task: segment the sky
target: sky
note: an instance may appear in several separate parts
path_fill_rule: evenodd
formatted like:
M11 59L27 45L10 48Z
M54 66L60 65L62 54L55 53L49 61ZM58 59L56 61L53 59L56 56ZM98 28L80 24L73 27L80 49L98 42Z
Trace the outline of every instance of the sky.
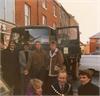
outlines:
M81 33L80 36L80 40L84 43L85 43L89 42L89 38L99 32L100 32L100 0L58 0L58 2L60 2L67 12L71 14L73 17L74 15L74 17L79 24L79 28Z

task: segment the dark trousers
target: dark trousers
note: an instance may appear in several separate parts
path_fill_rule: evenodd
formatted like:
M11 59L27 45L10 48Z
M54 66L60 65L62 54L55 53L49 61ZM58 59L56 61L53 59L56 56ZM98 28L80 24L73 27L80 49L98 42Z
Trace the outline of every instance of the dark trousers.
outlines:
M21 88L21 95L25 95L26 94L26 90L30 79L28 75L21 74L21 86L20 84Z
M29 76L31 80L32 79L36 78L42 80L44 83L46 78L47 73L45 69L43 68L39 69L34 69L30 70Z

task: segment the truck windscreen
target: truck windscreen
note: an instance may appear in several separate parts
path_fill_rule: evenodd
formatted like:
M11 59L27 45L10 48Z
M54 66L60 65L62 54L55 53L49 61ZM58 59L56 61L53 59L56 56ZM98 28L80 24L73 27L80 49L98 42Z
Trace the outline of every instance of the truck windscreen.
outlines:
M64 27L66 28L61 28L57 29L57 33L58 43L61 44L65 42L65 44L67 40L68 41L78 40L78 30L76 26L75 28L71 27L68 28Z
M20 29L13 32L12 33L11 39L17 43L21 42L20 43L28 42L32 44L34 44L34 42L38 40L41 41L42 44L45 44L49 42L49 33L48 29L44 28L46 29L40 28L37 29L37 28L32 29L34 28L27 28L23 30L19 30L21 29L19 28Z

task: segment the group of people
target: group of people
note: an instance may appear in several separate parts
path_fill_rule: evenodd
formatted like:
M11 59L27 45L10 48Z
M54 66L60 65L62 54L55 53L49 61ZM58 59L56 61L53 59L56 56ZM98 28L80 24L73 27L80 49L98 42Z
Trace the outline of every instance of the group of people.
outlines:
M8 48L2 51L1 54L1 62L2 76L3 78L13 91L13 94L17 95L21 94L22 95L29 95L27 96L35 95L39 96L46 95L57 95L61 96L66 95L73 95L73 90L72 86L68 81L68 76L66 68L64 65L64 60L62 52L57 48L57 44L56 41L51 41L50 44L50 51L48 52L43 49L40 41L36 41L35 44L35 49L30 51L28 43L27 44L25 43L23 47L23 50L16 50L14 42L11 42L8 47ZM81 71L79 75L81 84L83 84L79 87L78 92L78 94L81 95L98 95L99 93L99 88L91 83L91 75L89 72L85 71ZM92 89L92 93L91 91Z
M57 75L56 80L54 83L50 84L49 90L49 94L47 95L53 96L75 96L77 95L73 93L73 89L71 83L69 83L68 79L68 75L66 71L67 70L59 70ZM99 87L98 87L92 83L91 84L92 76L92 75L90 71L88 70L84 70L80 72L79 75L79 79L81 84L78 88L77 96L98 96L100 95L99 91ZM27 92L28 96L32 96L34 94L37 96L41 96L46 95L48 94L45 94L45 90L43 90L43 82L41 80L37 79L31 79L30 82L30 86L28 88Z

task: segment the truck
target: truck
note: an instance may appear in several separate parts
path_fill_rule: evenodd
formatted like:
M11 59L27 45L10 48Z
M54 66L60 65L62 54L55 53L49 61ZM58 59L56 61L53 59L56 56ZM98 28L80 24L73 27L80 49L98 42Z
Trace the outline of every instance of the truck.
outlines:
M27 42L28 44L29 42L30 48L30 49L34 50L34 46L33 46L35 41L40 41L44 49L48 52L49 50L49 43L53 40L55 40L57 42L58 46L63 53L64 59L64 63L69 74L71 73L73 78L76 79L78 75L78 68L81 54L80 45L80 39L79 26L69 26L53 28L49 26L42 26L39 25L35 26L24 26L16 27L12 28L11 36L10 38L10 42L13 41L16 43L16 48L20 50L22 48L23 44Z

